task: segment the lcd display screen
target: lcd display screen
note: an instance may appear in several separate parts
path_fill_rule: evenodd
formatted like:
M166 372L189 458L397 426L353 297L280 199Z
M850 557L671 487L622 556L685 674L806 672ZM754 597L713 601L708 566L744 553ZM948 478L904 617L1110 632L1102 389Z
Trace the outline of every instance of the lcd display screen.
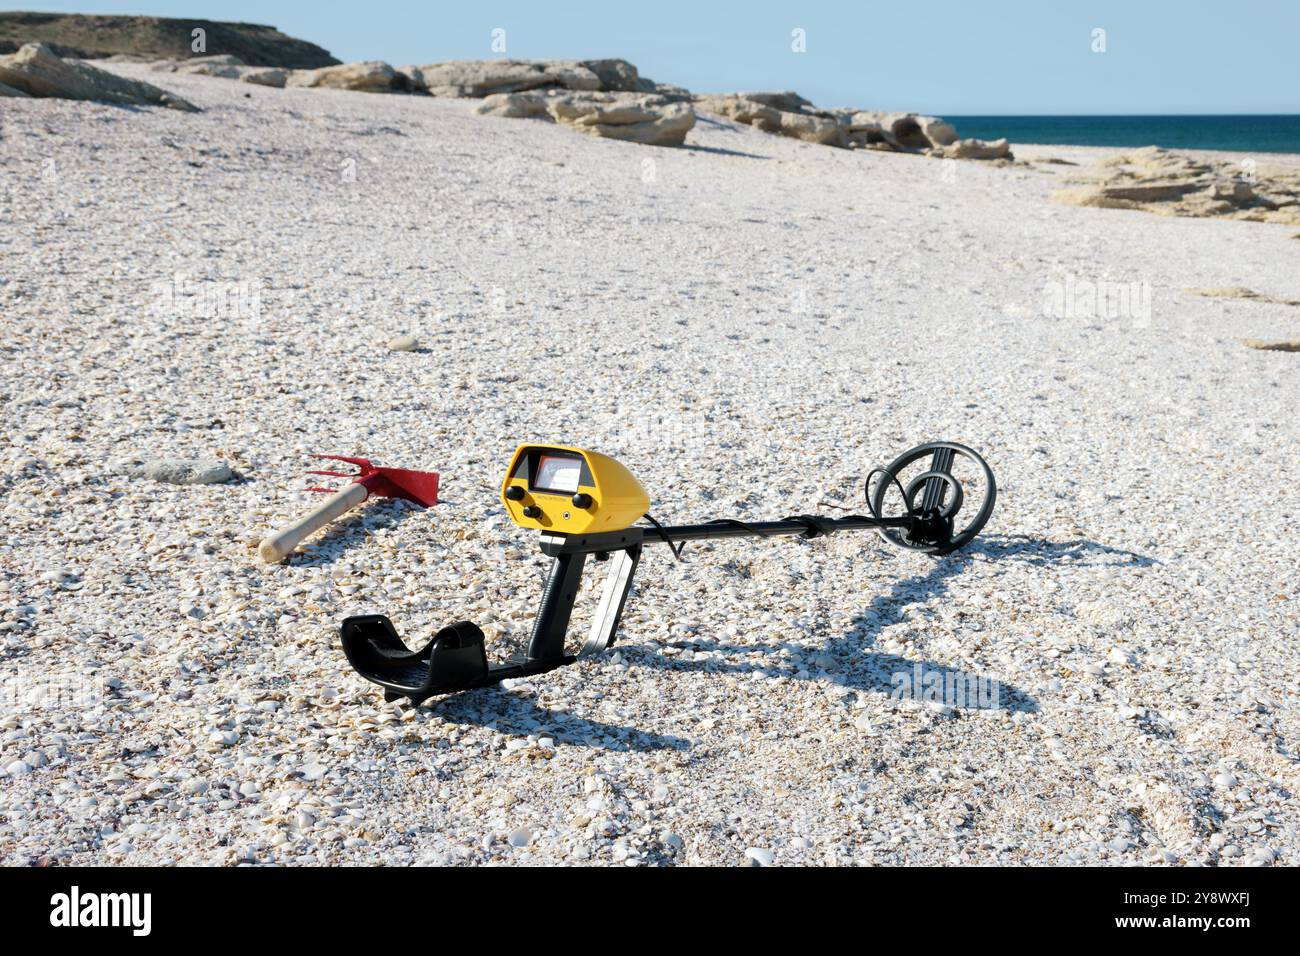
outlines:
M583 465L582 459L555 455L542 455L539 460L536 476L531 485L535 490L571 494L578 491Z

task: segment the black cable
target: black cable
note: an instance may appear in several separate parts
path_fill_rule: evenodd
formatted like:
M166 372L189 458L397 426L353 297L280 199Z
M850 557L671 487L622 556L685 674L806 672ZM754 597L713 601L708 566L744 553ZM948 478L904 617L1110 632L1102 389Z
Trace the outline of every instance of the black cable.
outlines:
M815 515L804 514L788 516L782 520L789 521L796 521L804 525L806 529L802 536L806 539L828 536L837 530L833 522L828 519Z
M769 532L764 532L749 524L741 520L732 518L717 518L702 523L707 524L718 524L738 527L755 536L762 537L766 537L771 536Z
M918 513L907 501L906 493L897 476L891 473L887 469L877 466L868 473L864 485L864 496L873 517L877 520L883 520L883 516L877 508L872 499L871 492L871 479L875 474L880 473L886 474L898 489L901 495L909 517L915 517Z
M686 541L675 542L669 537L661 524L651 515L648 513L643 516L650 522L659 538L668 545L676 561L682 561L680 556L684 548Z
M908 517L919 517L919 511L908 504L905 491L898 478L883 467L875 467L867 475L864 486L864 496L874 519L881 522L883 516L873 503L871 495L871 479L878 473L887 474L902 495ZM830 535L836 528L828 519L813 515L791 515L781 520L799 522L807 529L802 536L809 539ZM680 562L686 541L673 541L659 522L648 513L643 516L650 524L654 532L671 550L675 560ZM716 525L727 525L740 528L757 537L770 537L779 536L778 532L764 531L739 519L731 518L717 518L702 523ZM850 514L850 518L862 517Z

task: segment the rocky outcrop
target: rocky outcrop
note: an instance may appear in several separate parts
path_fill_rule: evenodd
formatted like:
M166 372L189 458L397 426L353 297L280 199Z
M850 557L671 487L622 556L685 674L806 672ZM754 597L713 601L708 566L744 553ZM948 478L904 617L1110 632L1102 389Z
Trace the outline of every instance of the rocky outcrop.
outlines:
M510 118L529 118L549 116L547 97L531 93L499 93L488 96L476 110L479 114Z
M124 78L80 62L63 60L42 44L28 44L12 55L0 56L0 83L32 96L97 101L127 105L154 105L195 112L198 108L180 97L147 83Z
M196 57L185 59L160 61L152 64L150 69L156 72L165 72L212 76L239 79L243 72L253 68L248 67L236 56L224 54L219 55Z
M696 117L692 106L656 94L592 91L565 93L550 91L545 93L502 93L488 96L477 110L480 114L516 118L543 117L586 134L658 146L681 146L687 132L694 126Z
M610 58L593 60L488 60L454 61L425 65L401 66L400 71L410 76L415 89L442 97L483 98L494 95L548 89L588 92L638 92L675 97L678 93L689 96L686 91L660 84L641 76L634 65L623 59Z
M1006 139L988 143L973 139L959 140L952 125L935 116L841 109L824 111L792 91L693 95L688 90L644 78L630 61L614 58L591 60L467 60L394 68L383 61L368 61L292 71L254 67L229 53L155 63L154 70L227 78L272 87L325 88L376 93L411 92L443 97L484 99L478 113L511 118L545 118L588 134L656 145L681 145L696 119L695 107L771 133L821 145L911 152L952 159L1012 160Z
M597 135L665 145L680 145L695 120L694 107L765 131L821 145L914 152L942 158L1011 160L1011 150L1005 139L989 143L971 139L959 140L953 126L940 118L907 113L886 113L850 110L821 110L793 91L697 95L642 78L626 60L593 61L466 61L427 67L404 67L414 81L437 95L478 96L487 92L478 113L515 118L545 117ZM603 88L613 84L636 87L639 93Z
M807 101L792 92L779 93L705 94L694 96L694 102L698 108L762 130L815 143L843 147L848 145L846 130L833 113L817 110Z
M581 132L603 137L659 146L680 146L697 119L690 105L670 101L654 94L602 93L578 94L556 97L548 105L548 112L557 122Z
M289 87L325 88L377 93L399 92L411 90L411 78L383 61L362 61L304 71L293 71L288 77L285 85Z
M611 87L602 86L602 75L620 84L626 81L612 64L623 63L630 72L633 90L637 79L635 67L625 61L590 61L597 69L583 62L574 61L476 60L472 61L452 61L421 66L403 66L400 70L410 76L415 88L436 96L481 98L500 93L514 93L551 87L575 91L598 91L604 89L624 89L622 85Z
M282 34L274 26L184 18L8 12L0 14L0 54L10 53L29 43L45 43L57 56L84 59L119 57L145 62L192 57L195 29L202 29L207 51L235 56L244 64L299 69L316 68L339 63L320 46Z
M1008 140L1002 138L989 142L973 139L958 140L946 146L940 147L932 151L932 155L937 155L941 158L981 160L1009 160L1013 158Z
M659 83L640 75L635 65L623 59L608 58L591 60L487 60L453 61L424 65L403 65L398 69L409 76L415 89L441 97L484 98L492 95L550 89L584 92L631 92L657 95L676 100L689 101L691 93L683 88Z
M277 68L269 68L244 64L239 58L232 55L215 55L204 57L197 57L181 60L170 60L155 62L149 68L154 71L196 75L203 75L229 79L235 79L260 85L283 88L292 70Z
M1010 148L1004 139L990 144L977 140L958 140L954 126L939 118L908 113L888 113L847 109L821 110L794 92L774 93L701 94L694 96L694 103L700 109L767 131L809 142L845 148L863 148L922 153L942 158L969 159L1011 159Z
M1069 178L1067 187L1052 193L1058 202L1087 207L1133 209L1171 216L1226 218L1300 225L1300 167L1260 163L1252 159L1242 163L1195 158L1152 146L1108 158Z
M28 98L30 94L10 86L0 83L0 97Z
M610 92L655 92L656 83L640 77L637 68L625 59L606 59L580 61L579 65L594 74L597 78L600 90Z
M286 86L289 71L281 69L272 68L268 69L250 68L248 72L241 74L240 78L243 82L275 88L282 88Z
M847 144L850 148L865 147L918 152L949 145L956 141L957 135L953 126L940 118L909 113L895 113L840 109L831 112L846 131Z

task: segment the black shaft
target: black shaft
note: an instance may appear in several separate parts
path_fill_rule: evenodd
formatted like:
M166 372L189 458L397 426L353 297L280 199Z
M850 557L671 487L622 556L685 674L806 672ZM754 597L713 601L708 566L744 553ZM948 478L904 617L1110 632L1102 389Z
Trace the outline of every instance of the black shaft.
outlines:
M797 519L736 523L719 521L693 525L667 526L662 529L663 537L653 533L646 533L644 543L664 542L664 537L674 542L743 537L754 537L808 535L811 529L809 521ZM877 519L864 516L850 516L841 518L819 518L816 523L830 531L878 529L887 527L908 528L912 521L908 516Z
M563 657L564 641L586 559L586 553L561 554L554 558L534 623L527 651L529 662Z

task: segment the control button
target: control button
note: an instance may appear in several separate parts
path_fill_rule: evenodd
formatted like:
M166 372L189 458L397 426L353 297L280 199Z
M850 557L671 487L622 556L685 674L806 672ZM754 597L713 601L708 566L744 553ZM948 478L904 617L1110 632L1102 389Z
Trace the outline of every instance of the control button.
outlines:
M591 506L593 499L588 493L577 493L572 496L571 500L573 505L578 508L587 508Z
M509 500L514 501L518 501L524 498L525 492L522 485L512 485L505 490L505 497Z
M530 505L523 508L523 515L528 518L538 518L542 513L540 508L534 505Z

